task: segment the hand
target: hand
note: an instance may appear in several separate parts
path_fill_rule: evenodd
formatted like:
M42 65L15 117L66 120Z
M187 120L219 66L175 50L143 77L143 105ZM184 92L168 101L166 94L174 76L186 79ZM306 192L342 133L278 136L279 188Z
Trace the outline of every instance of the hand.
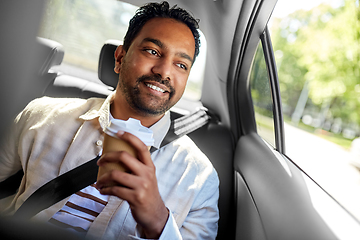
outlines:
M114 170L103 175L97 182L97 187L101 194L116 196L128 202L133 216L136 221L144 230L145 237L150 238L159 238L168 218L169 214L168 210L163 202L159 193L155 171L155 167L152 161L150 153L146 145L144 145L142 141L130 133L124 133L119 131L117 135L120 138L133 146L137 153L138 159L123 151L117 152L110 152L103 155L98 161L98 165L101 166L109 162L118 162L125 166L130 172L130 173ZM115 182L119 185L107 187L103 187L113 182Z

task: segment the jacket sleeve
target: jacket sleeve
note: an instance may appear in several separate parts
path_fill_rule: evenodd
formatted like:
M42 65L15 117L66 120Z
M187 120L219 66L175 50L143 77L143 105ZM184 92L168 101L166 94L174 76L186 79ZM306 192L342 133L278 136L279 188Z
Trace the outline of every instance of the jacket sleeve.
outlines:
M2 139L0 149L0 183L17 172L22 169L20 158L18 152L18 146L20 131L21 126L19 126L22 121L22 111L15 119L6 136Z

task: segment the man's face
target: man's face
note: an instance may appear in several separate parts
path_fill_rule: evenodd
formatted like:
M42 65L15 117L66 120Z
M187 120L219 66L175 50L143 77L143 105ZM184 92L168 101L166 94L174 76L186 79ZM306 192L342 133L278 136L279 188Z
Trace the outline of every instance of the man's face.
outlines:
M191 30L184 24L176 20L165 18L155 18L148 21L143 27L126 52L122 49L121 53L117 55L117 60L119 75L119 82L116 95L126 101L132 110L143 116L156 116L161 115L174 105L181 97L184 91L193 61L195 49L195 41Z

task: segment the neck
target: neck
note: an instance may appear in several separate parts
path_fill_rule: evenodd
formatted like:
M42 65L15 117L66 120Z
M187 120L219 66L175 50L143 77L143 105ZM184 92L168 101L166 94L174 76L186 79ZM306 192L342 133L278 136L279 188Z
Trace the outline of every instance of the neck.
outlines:
M138 113L129 107L128 106L127 108L125 104L120 104L116 101L115 101L111 104L110 109L110 111L112 115L115 119L128 120L129 118L133 118L139 120L143 126L148 127L152 126L154 124L163 117L164 114L157 116L151 116L139 113Z

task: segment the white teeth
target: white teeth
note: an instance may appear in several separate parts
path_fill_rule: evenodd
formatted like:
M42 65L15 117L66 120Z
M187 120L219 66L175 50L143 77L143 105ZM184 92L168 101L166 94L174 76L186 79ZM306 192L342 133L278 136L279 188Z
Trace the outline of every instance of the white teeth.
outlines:
M164 93L166 91L158 87L148 83L146 85L150 88L151 88L157 91Z

